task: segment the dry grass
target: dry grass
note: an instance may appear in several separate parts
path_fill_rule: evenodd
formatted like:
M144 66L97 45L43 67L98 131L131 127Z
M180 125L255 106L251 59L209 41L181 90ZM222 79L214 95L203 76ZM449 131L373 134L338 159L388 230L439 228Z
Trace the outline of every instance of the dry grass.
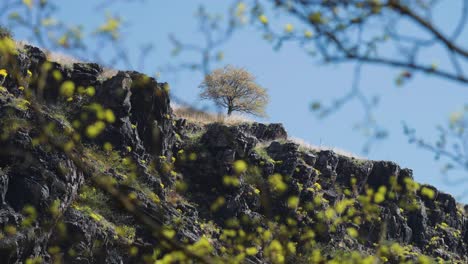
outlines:
M291 137L293 138L289 138L289 140L299 145L299 146L308 150L315 151L330 150L340 155L348 157L352 157L358 159L368 159L345 150L334 147L324 146L317 146L309 143L302 139Z
M179 118L183 118L189 121L194 123L203 125L216 122L225 124L230 125L235 125L243 123L250 123L255 122L244 115L233 114L229 117L223 114L211 113L201 111L191 107L180 106L172 103L172 107L175 115Z
M46 56L48 61L55 62L60 64L65 67L73 67L74 62L75 63L86 63L86 62L73 57L61 53L46 51ZM119 71L115 69L109 68L103 68L103 72L99 74L98 79L101 80L106 80L111 78L115 76Z
M48 61L55 62L66 67L72 67L74 63L80 63L84 62L74 57L61 53L57 52L53 52L49 51L45 50L46 58Z
M49 50L43 49L41 49L45 54L48 61L59 63L65 67L73 67L74 62L75 63L87 63L84 61L76 58L62 53L57 52L53 52ZM102 73L98 76L98 79L105 80L109 79L115 76L119 71L115 69L109 68L104 68ZM22 40L20 41L16 41L16 47L19 49L24 49L25 44L26 45L35 46L30 43L26 41Z
M16 48L19 49L24 49L24 46L27 45L32 45L29 42L22 40L21 41L15 40Z
M103 80L107 80L113 77L118 74L119 70L114 69L110 68L104 68L102 72L98 77L98 79Z
M185 107L172 103L172 107L175 115L179 118L183 118L189 121L200 125L204 125L216 122L223 123L229 125L237 125L243 123L250 123L255 122L244 115L236 115L234 114L229 117L223 114L209 113L202 111L189 107ZM352 157L358 159L367 159L357 155L348 151L340 149L335 147L321 146L317 146L309 143L302 139L292 137L287 139L297 144L302 148L316 152L324 150L330 150L340 155L348 157ZM260 144L264 144L263 148L270 144L268 142L258 143Z
M42 48L40 49L45 53L47 61L55 62L60 64L66 67L70 67L75 63L82 63L83 61L76 58L72 56L64 54L59 52L55 52ZM35 46L30 43L26 41L22 40L20 41L16 41L16 47L19 49L24 49L25 44L26 45Z

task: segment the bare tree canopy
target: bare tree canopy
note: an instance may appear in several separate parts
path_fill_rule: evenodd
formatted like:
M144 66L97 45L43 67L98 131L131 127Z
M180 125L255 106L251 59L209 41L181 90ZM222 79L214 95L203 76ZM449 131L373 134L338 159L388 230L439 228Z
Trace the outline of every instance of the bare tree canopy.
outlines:
M237 68L229 65L221 69L216 69L210 74L206 76L200 87L202 91L200 95L201 99L210 99L214 101L216 105L223 107L227 109L227 116L231 115L234 111L246 113L259 116L265 116L265 107L268 102L268 96L266 90L255 83L255 77L243 68Z

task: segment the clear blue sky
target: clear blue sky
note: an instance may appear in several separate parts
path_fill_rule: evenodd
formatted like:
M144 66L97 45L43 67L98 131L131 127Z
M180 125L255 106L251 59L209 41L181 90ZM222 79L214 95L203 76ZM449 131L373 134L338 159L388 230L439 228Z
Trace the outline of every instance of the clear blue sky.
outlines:
M328 102L344 94L351 86L353 65L339 65L321 66L312 58L308 56L294 44L288 45L278 52L274 51L269 43L263 40L258 31L252 28L248 28L237 33L224 48L225 60L215 66L230 64L244 67L255 75L259 84L268 89L271 99L267 110L269 118L258 121L269 122L280 122L284 124L290 136L301 138L315 145L324 145L346 150L360 155L365 138L351 127L363 117L362 110L357 103L351 103L340 111L324 120L318 120L309 109L310 103L316 100ZM392 160L404 167L412 168L417 181L434 185L438 188L456 195L465 190L467 185L452 186L445 184L439 171L442 163L434 161L433 155L408 143L402 131L402 120L416 128L419 135L427 139L436 139L435 125L447 123L449 114L458 109L468 102L468 87L458 84L424 75L418 75L403 87L397 87L394 81L397 71L382 67L366 66L363 71L362 86L369 94L381 96L380 104L375 113L376 118L389 130L390 136L387 140L374 145L367 157L376 160ZM170 0L152 0L142 4L117 4L110 11L123 17L128 25L125 43L131 56L135 57L142 43L153 43L156 51L147 58L145 72L153 75L159 67L182 60L185 58L174 58L170 56L171 47L167 34L173 33L182 39L194 43L203 40L197 31L196 21L193 15L200 3L204 4L209 11L224 13L230 1L208 0ZM60 10L61 19L70 23L84 24L89 29L105 20L104 11L98 12L94 9L98 1L83 0L79 1L56 1ZM197 98L198 91L197 87L203 78L200 73L182 72L176 80L170 75L162 74L160 81L170 81L173 93L197 105L204 105ZM455 20L460 8L456 0L447 5L441 5L435 19L446 26ZM439 50L434 50L424 56L429 56L442 63ZM466 31L460 43L468 43L468 35ZM468 177L467 172L458 172L459 177ZM468 203L468 196L460 200Z

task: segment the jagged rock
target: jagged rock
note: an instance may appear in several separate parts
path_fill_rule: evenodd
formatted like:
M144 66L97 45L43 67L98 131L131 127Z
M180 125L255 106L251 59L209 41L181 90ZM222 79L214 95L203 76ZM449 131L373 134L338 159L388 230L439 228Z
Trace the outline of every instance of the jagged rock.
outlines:
M9 178L7 174L0 168L0 206L5 204L6 200L5 199L6 194L8 190L8 186Z
M307 152L302 155L302 159L304 160L306 164L310 166L314 166L317 159L317 156L315 154L308 152Z
M171 117L172 113L168 91L166 89L167 84L161 83L157 83L155 79L136 72L129 72L132 79L132 96L129 98L132 104L131 115L132 122L136 124L139 135L147 152L153 155L159 154L169 156L175 140L175 134Z
M466 245L468 242L468 221L465 221L465 227L463 228L464 232L463 240Z
M5 194L4 204L0 210L0 226L15 226L18 230L15 235L4 240L0 246L0 259L10 262L15 262L33 255L42 255L47 256L47 241L53 231L46 227L49 219L50 207L57 201L57 214L63 213L75 198L78 188L84 179L83 173L79 172L74 164L63 154L55 151L45 151L40 148L32 148L30 135L19 133L6 144L2 143L3 150L0 154L0 167L9 167L3 176L8 178L7 188L2 190ZM20 228L24 217L20 212L28 206L33 206L39 216L31 229ZM18 155L4 155L9 153L18 153ZM28 157L26 164L24 157Z
M319 183L323 186L328 188L332 186L335 182L337 177L336 170L339 160L338 155L334 152L329 150L319 151L317 160L315 166L320 173Z
M270 157L279 162L275 167L275 171L283 175L291 176L294 173L299 161L299 153L298 151L299 145L291 142L283 144L277 141L273 141L267 148L266 150Z
M354 178L356 179L356 186L359 193L363 190L367 183L368 178L372 170L373 162L368 160L359 160L355 158L341 156L337 165L336 170L337 176L336 181L337 183L347 187L351 187L351 179Z
M387 239L391 240L398 241L406 244L410 242L413 236L413 231L408 225L406 221L402 215L399 207L395 204L391 204L386 208L387 212L385 212L383 217L383 221L386 221L388 230L387 233Z
M30 257L40 257L43 263L53 263L57 257L54 252L59 248L63 263L141 263L144 258L152 258L156 247L167 242L154 235L147 223L174 228L174 241L191 244L208 235L214 250L212 255L227 254L223 230L250 232L269 229L297 247L298 256L311 251L299 231L314 230L315 239L327 259L337 252L357 251L372 255L381 240L395 241L411 248L412 254L406 260L416 260L419 253L462 262L467 260L468 224L466 213L453 197L427 185L416 188L411 170L402 168L393 162L364 160L341 155L334 152L308 149L288 140L286 131L281 124L246 123L235 125L216 123L205 125L195 124L183 119L174 120L166 85L137 72L121 72L107 80L101 80L102 67L95 64L77 63L67 67L53 62L45 69L46 55L35 47L25 46L8 70L16 70L26 77L28 69L36 76L44 70L50 73L46 81L48 89L42 90L40 80L34 77L27 84L38 97L38 108L30 109L18 87L25 84L14 78L7 78L3 84L8 91L0 91L0 236L0 263L24 263ZM86 126L101 119L88 108L93 104L112 111L116 121L107 123L103 132L95 137L86 137ZM79 86L95 86L95 96L76 95L70 100L60 95L60 84L69 79ZM265 247L254 245L260 252L247 258L248 263L267 263ZM53 132L54 139L49 142L43 138L44 126ZM244 160L248 168L235 168L233 163L238 160ZM32 205L36 216L33 222L27 219ZM98 184L102 180L112 186L111 192ZM61 144L49 144L56 141L60 143L74 143L68 150ZM288 237L285 227L299 232ZM284 260L289 263L303 261L292 257ZM74 128L81 136L72 138ZM397 258L390 257L389 263L397 263ZM377 218L367 218L368 214L375 214ZM103 148L109 141L113 147ZM130 233L123 236L122 229Z
M24 48L29 59L31 64L30 70L31 70L33 74L38 74L40 70L40 68L46 60L46 56L44 52L40 49L36 47L28 45L25 45Z
M260 141L267 141L285 139L287 138L287 133L285 129L282 124L268 124L256 123L253 123L249 124L241 124L239 127L241 130L252 135Z
M398 177L400 171L400 167L396 164L397 163L384 161L380 161L373 164L372 170L368 178L367 183L372 187L375 189L379 188L381 186L390 186L390 177Z
M235 158L240 159L245 158L256 145L258 141L256 138L246 133L239 127L229 127L224 125L218 124L213 124L208 126L206 132L201 139L201 144L203 144L212 151L217 152L221 151L223 154L220 155L220 157L224 156L224 150L229 149L233 150L235 153ZM223 160L220 161L224 162Z
M68 232L67 238L64 242L58 233L52 239L53 242L61 244L65 252L74 251L73 257L66 253L64 261L72 263L98 262L103 263L122 263L125 257L113 250L119 248L122 253L125 249L122 242L120 242L113 237L118 236L107 228L107 230L97 222L89 221L90 217L75 209L72 208L64 214L64 223Z
M100 103L104 107L112 110L116 117L116 121L113 125L114 129L108 129L103 137L111 143L116 146L123 148L130 146L138 153L142 153L144 150L143 144L136 129L130 119L132 107L131 100L132 92L131 88L132 80L129 74L125 72L119 72L118 74L104 82L99 88L95 97L95 101Z
M288 184L288 191L273 200L270 210L270 214L277 214L286 218L291 215L291 210L284 201L291 195L298 195L300 200L311 201L314 197L312 193L302 191L308 188L314 188L316 180L322 188L322 196L332 204L341 200L343 196L341 188L355 189L354 196L362 194L369 188L377 190L381 186L387 186L389 191L392 190L390 180L394 175L395 183L401 185L402 190L406 190L406 180L412 180L412 171L408 169L402 169L393 162L364 160L339 155L331 151L322 151L315 153L306 150L301 152L297 143L273 141L264 148L273 163L268 162L256 152L252 152L253 145L243 144L239 153L251 152L247 157L248 162L260 166L264 179L275 172L285 175L284 179ZM447 232L436 231L437 234L446 237L447 243L432 247L427 247L434 234L434 227L445 221L459 231L465 228L455 224L454 219L447 216L456 213L456 204L451 196L441 195L436 190L434 201L422 195L416 197L414 209L410 210L400 208L399 201L405 204L408 199L407 195L420 195L411 192L405 193L395 193L394 201L387 201L381 205L381 221L386 222L385 229L381 228L378 223L367 223L360 227L360 232L369 242L368 246L379 241L380 237L380 232L384 230L386 239L416 246L423 252L433 252L445 258L453 257L453 254L465 254L466 250L453 242L458 240ZM226 164L242 156L233 157L233 153L238 147L237 139L245 137L238 127L249 127L245 125L228 127L223 125L216 124L207 126L199 146L210 150L202 160L183 170L184 176L199 182L199 186L204 186L208 188L195 188L197 193L203 192L213 198L196 200L198 204L212 203L220 193L210 193L212 188L224 190L219 175L230 174L229 167L221 167L217 164ZM261 206L248 199L248 195L241 191L246 187L241 179L241 186L236 189L230 189L227 195L226 208L220 210L220 215L216 217L235 217L247 212L262 213ZM325 233L316 235L318 240L327 243L334 241L342 241L337 230L336 234ZM352 247L362 247L362 245L347 241L346 243ZM304 224L314 225L312 221L301 218ZM457 253L448 253L439 250L441 246L444 250ZM351 178L355 178L355 186L352 186ZM210 169L203 168L210 162ZM445 212L444 218L437 212ZM442 247L449 243L451 247ZM340 227L343 233L344 227Z
M73 67L71 74L71 78L77 86L93 86L97 84L99 73L100 75L103 71L102 67L97 64L93 63L75 63L74 62Z
M416 245L424 245L428 243L428 238L427 229L428 231L427 223L428 219L426 211L426 207L419 201L415 210L411 210L408 214L408 220L407 222L413 233L413 237L412 238Z
M296 167L295 171L293 175L293 178L297 179L300 184L307 187L311 184L313 180L312 177L313 172L314 172L312 167L302 162L300 162Z

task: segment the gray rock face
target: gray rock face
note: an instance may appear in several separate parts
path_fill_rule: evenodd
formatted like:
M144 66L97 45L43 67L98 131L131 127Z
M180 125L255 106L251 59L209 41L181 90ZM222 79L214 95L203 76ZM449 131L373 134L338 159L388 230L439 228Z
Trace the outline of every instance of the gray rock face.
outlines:
M251 123L253 124L248 124L240 125L239 128L243 131L252 135L260 141L267 141L283 139L287 139L287 133L285 129L282 124L269 124L255 123Z
M98 77L103 71L102 67L100 65L93 63L74 63L73 66L70 76L76 85L81 86L87 87L88 86L93 86L97 84L98 82Z
M8 188L9 177L8 176L4 171L0 169L0 204L3 205L4 205L6 201L5 199Z
M19 230L17 234L4 240L0 244L0 258L3 263L15 262L20 259L24 259L33 254L47 254L47 241L54 231L47 224L51 205L56 203L57 213L62 213L67 210L76 196L79 187L84 180L84 176L66 156L58 152L52 151L44 151L44 149L31 147L31 138L26 134L20 135L11 138L8 144L2 143L3 150L0 155L0 166L9 168L2 176L2 182L7 184L2 187L2 198L3 204L0 210L0 223L1 227L14 226ZM30 228L19 228L26 217L21 212L28 206L33 206L39 216ZM18 156L10 155L18 152ZM0 113L4 110L0 106ZM29 157L25 161L24 157Z
M155 246L165 244L148 229L148 222L174 227L174 240L181 243L192 243L209 234L215 254L219 254L224 246L219 229L231 229L232 219L240 220L236 229L249 231L275 226L273 234L292 223L298 223L294 228L311 228L316 231L314 240L330 249L328 253L352 250L371 253L375 250L374 244L382 240L394 241L430 256L451 260L467 261L468 225L466 214L453 197L427 185L418 186L412 180L412 170L401 168L393 162L361 160L328 151L310 149L288 140L283 125L254 123L234 125L215 123L203 126L174 118L165 84L136 72L121 72L104 82L99 77L103 70L99 65L79 63L67 68L52 62L47 70L59 72L62 80L49 76L45 79L48 89L43 91L37 76L45 62L45 54L37 48L28 46L15 57L15 63L7 70L18 71L25 79L29 69L34 75L27 84L9 76L3 82L8 92L0 92L0 263L23 263L30 258L40 258L43 263L53 263L57 256L54 252L59 248L63 263L142 263L142 258L154 255ZM92 97L77 93L70 100L60 95L60 87L65 80L71 80L78 86L94 86L96 93ZM96 175L105 180L124 198L133 201L136 214L122 208L126 204L98 188ZM110 110L115 120L107 122L102 132L92 137L85 134L90 125L103 120L100 112ZM19 87L25 85L37 95L39 108L31 108ZM297 244L297 252L301 254L311 250L302 244L301 233L286 238ZM249 263L267 263L263 251L248 259ZM339 209L342 202L354 204L352 209ZM71 136L74 144L69 148L53 142L68 143ZM350 227L355 229L359 237L353 238L348 232ZM239 159L247 164L246 168L234 166ZM44 127L54 138L44 139ZM368 211L374 213L378 218L365 218ZM72 138L72 130L78 131L82 137ZM221 196L222 200L214 210L213 205ZM332 219L324 222L330 212Z
M225 150L230 149L234 155L234 158L240 159L246 157L249 153L256 145L259 141L255 137L239 128L235 127L229 127L222 125L217 124L213 124L208 127L207 131L201 139L202 144L206 144L209 149L214 152L221 156L224 156Z
M261 174L257 177L265 179L275 173L281 174L289 188L283 195L272 199L269 214L287 217L294 214L284 201L291 195L298 195L301 200L310 201L314 199L314 194L303 190L321 186L321 194L333 205L349 195L357 199L371 189L376 191L383 185L390 192L394 192L392 198L379 204L380 218L379 223L365 222L359 226L360 233L365 237L367 242L356 247L369 247L380 240L381 223L385 223L385 239L398 242L404 245L412 245L422 252L447 259L468 254L465 242L461 242L466 236L466 217L461 214L452 196L438 191L431 186L422 186L434 190L436 196L432 199L408 189L407 182L413 179L411 170L401 168L393 162L381 161L360 160L353 157L340 156L332 151L319 151L301 150L297 144L283 139L268 141L257 138L250 139L248 135L252 135L248 125L228 126L218 124L207 127L198 146L179 146L186 151L203 152L203 159L193 164L182 163L180 170L193 188L192 192L205 194L195 200L200 205L209 204L220 195L228 193L234 200L228 200L227 208L217 216L223 219L245 215L252 217L252 213L265 214L258 200L252 198L244 192L248 185L241 176L240 186L233 188L224 186L218 175L224 175L232 173L230 165L234 160L243 159L252 166L258 167ZM336 244L344 238L330 231L316 236L319 241ZM313 225L314 220L302 218L303 223ZM258 151L259 146L264 146L264 154ZM434 237L445 238L436 243ZM407 206L410 198L415 205ZM346 189L352 194L343 194ZM441 228L441 223L445 223L446 227Z
M111 109L116 121L108 123L104 131L95 138L83 137L74 151L82 151L84 145L101 147L107 142L111 143L115 150L129 151L132 158L138 161L146 157L167 155L170 159L174 140L172 113L167 92L162 84L141 74L133 72L120 72L114 77L103 82L98 78L103 69L97 64L76 63L70 68L51 62L44 68L46 61L44 53L35 47L26 46L25 51L18 54L13 64L5 66L9 73L16 72L25 75L21 78L32 78L28 83L21 83L21 79L13 79L11 73L3 84L8 91L0 93L0 194L0 263L23 263L26 259L40 258L43 263L53 263L53 256L49 248L58 245L65 252L70 249L73 254L64 254L65 263L119 263L139 262L128 255L128 247L123 241L116 239L116 233L98 221L90 221L93 215L82 208L78 209L72 204L78 200L78 190L85 184L89 184L88 178L93 169L83 171L61 148L40 139L42 128L49 125L49 132L54 134L55 139L60 142L73 121L79 120L82 125L75 128L85 134L86 125L99 120L95 113L87 110L89 105L98 105L104 109ZM136 166L142 181L161 195L161 179L150 174L148 165L139 162ZM32 91L41 105L41 110L32 110L24 99L19 86L24 86ZM70 104L60 94L60 88L63 82L70 80L75 84L75 96ZM142 195L141 200L152 205L145 208L147 212L156 215L159 209L147 195ZM93 86L96 92L95 96L85 96L79 93L80 86ZM41 86L41 80L36 77L47 68L50 73L45 80L47 90ZM184 234L193 239L200 237L190 231L194 230L184 230ZM174 208L168 208L167 218L179 214ZM64 226L59 228L55 225L59 217ZM60 233L62 229L68 233L65 240ZM105 172L111 175L117 171L112 168ZM105 244L96 252L97 242ZM32 72L32 77L27 77L28 71ZM34 220L27 220L32 214ZM95 215L95 219L100 219L100 215ZM84 113L87 119L83 119Z

